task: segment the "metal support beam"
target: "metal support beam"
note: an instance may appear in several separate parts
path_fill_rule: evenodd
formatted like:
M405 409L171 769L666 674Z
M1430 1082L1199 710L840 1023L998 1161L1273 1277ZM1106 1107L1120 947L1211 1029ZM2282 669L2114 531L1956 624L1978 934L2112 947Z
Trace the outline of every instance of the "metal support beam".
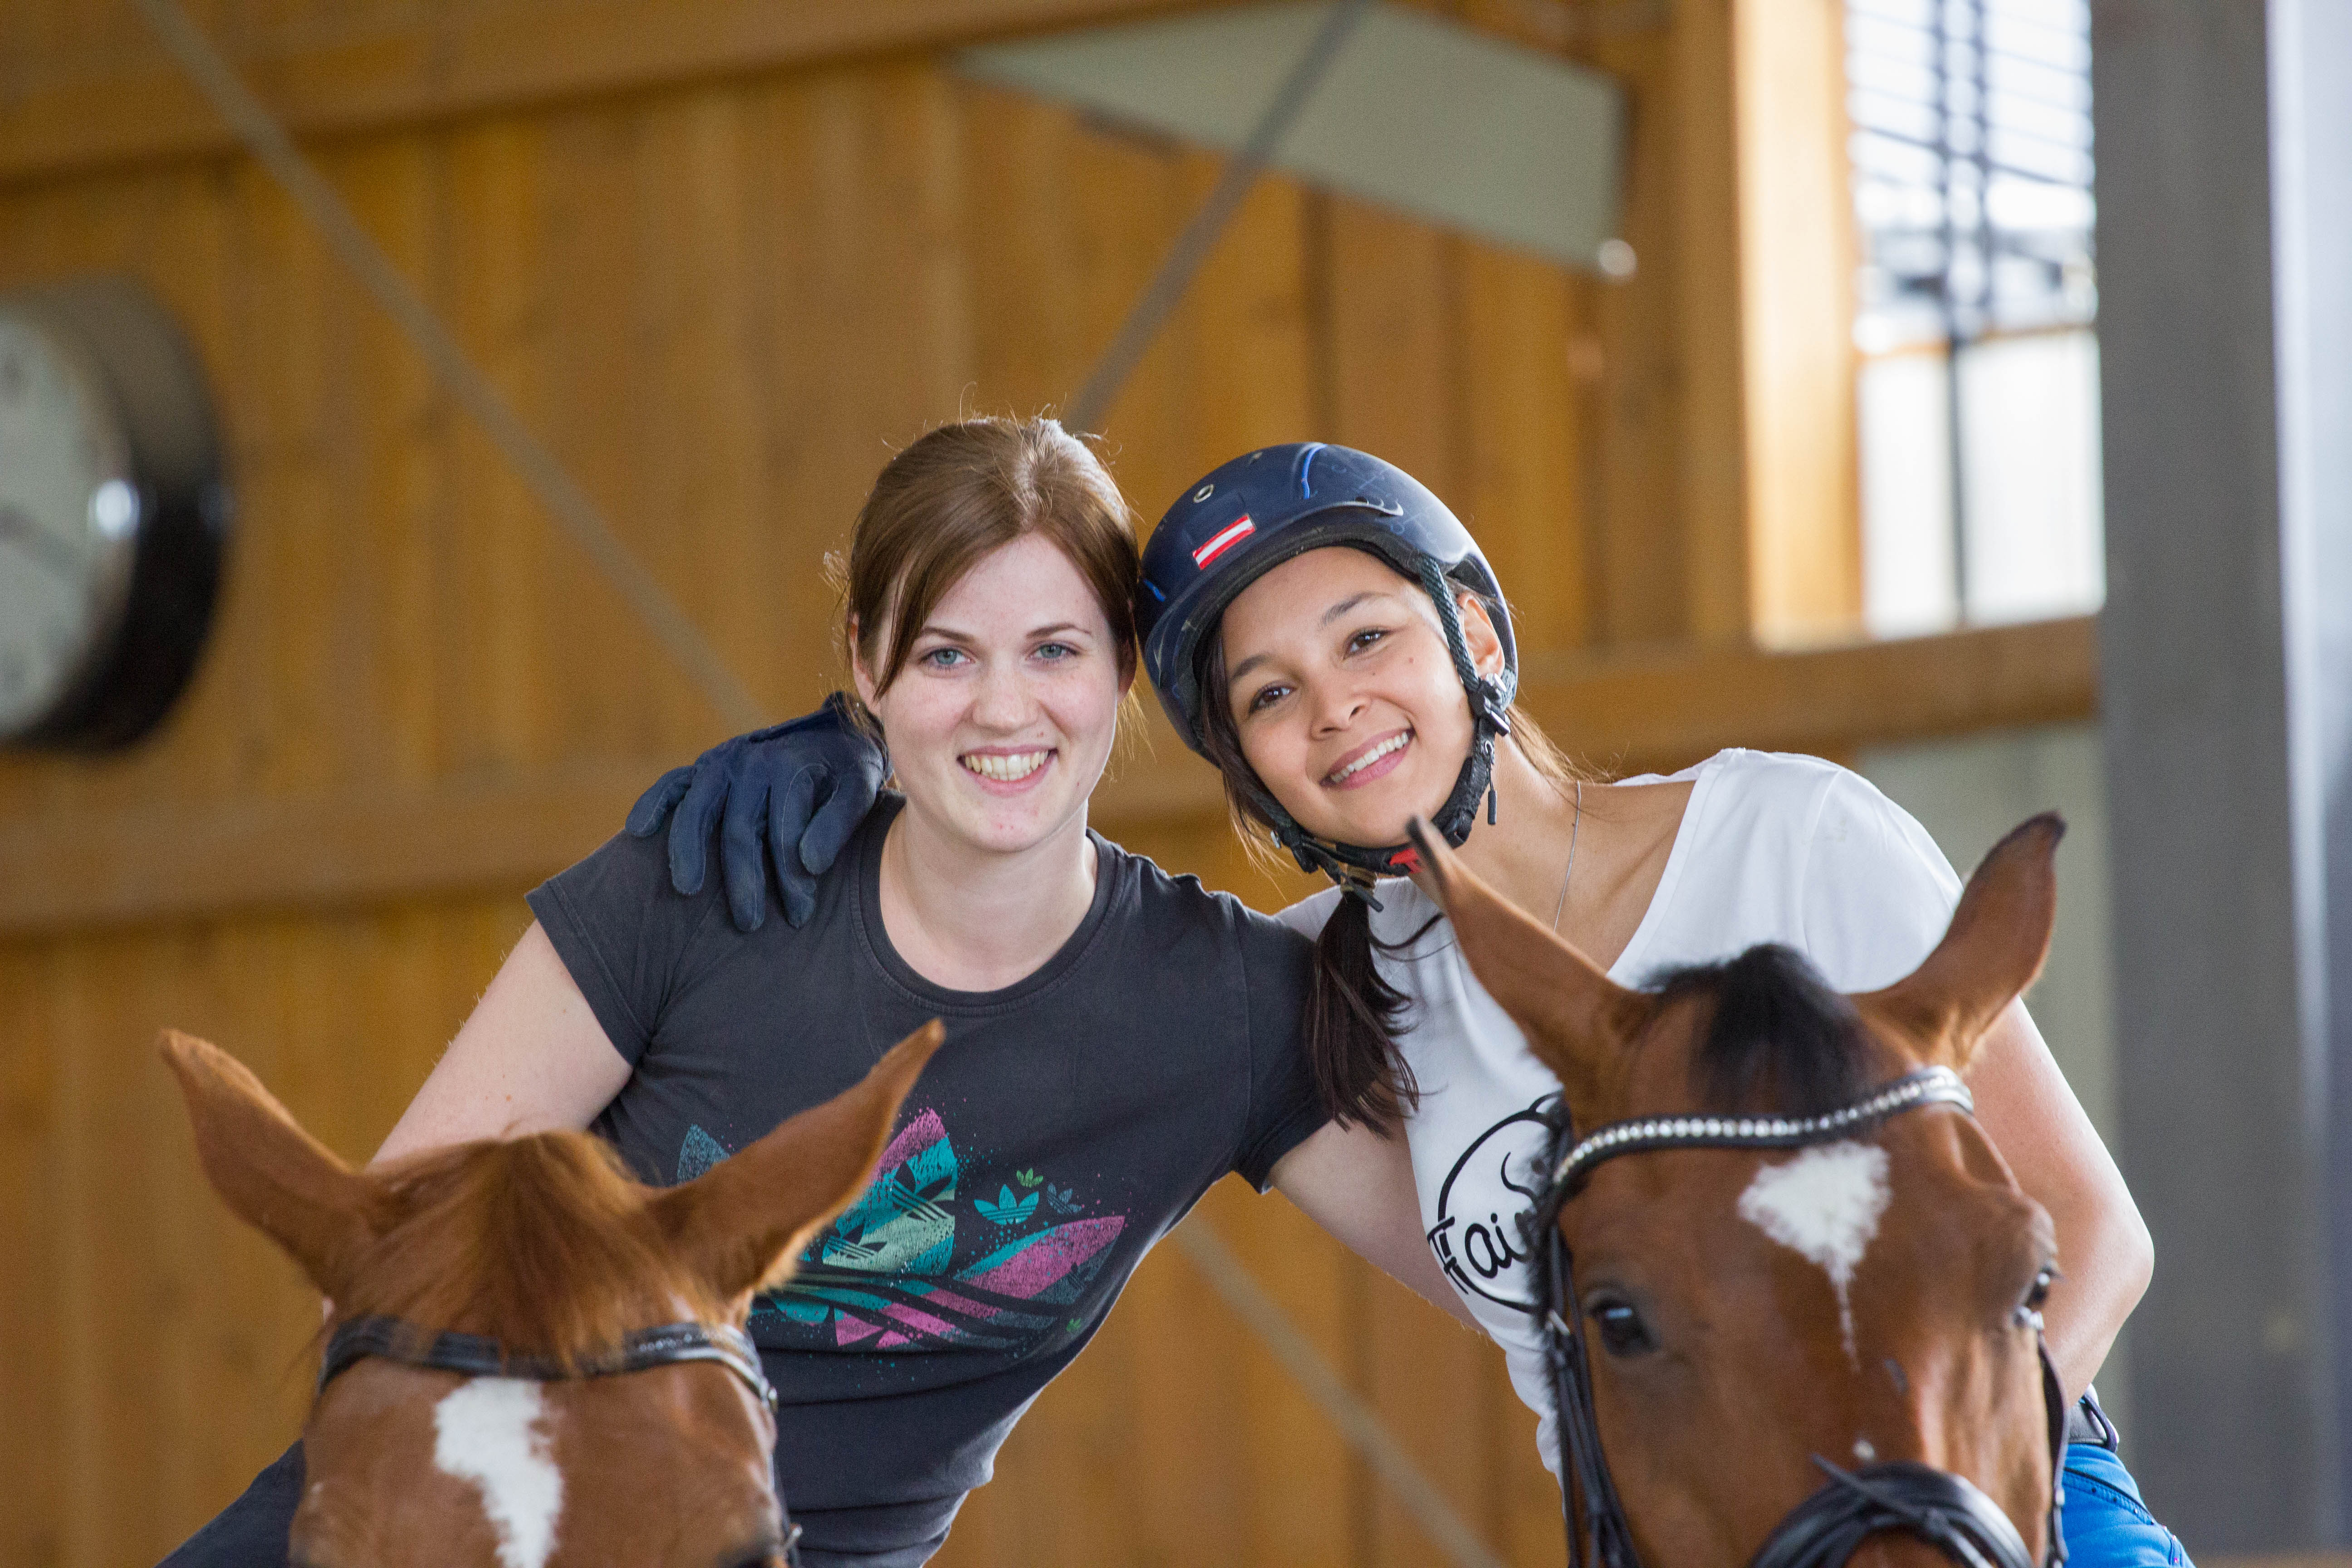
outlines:
M2093 7L2108 586L2101 635L2113 847L2122 1161L2158 1242L2156 1281L2134 1321L2132 1459L2154 1507L2200 1554L2301 1549L2347 1542L2347 1369L2352 1369L2352 9L2338 0L2271 0L2267 7L2197 0L2110 0Z
M1152 279L1068 406L1067 424L1079 432L1091 432L1106 414L1237 211L1320 84L1337 56L1370 6L1370 0L1344 0L1325 16L1261 112L1244 145L1228 160L1214 188L1171 246Z

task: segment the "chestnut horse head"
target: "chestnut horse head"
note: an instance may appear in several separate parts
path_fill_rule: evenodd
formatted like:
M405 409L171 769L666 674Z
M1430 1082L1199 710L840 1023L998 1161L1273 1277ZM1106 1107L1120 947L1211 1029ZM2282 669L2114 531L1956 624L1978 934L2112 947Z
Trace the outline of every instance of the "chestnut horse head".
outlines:
M2058 1396L2046 1382L2038 1310L2056 1274L2054 1228L1966 1110L1965 1075L1987 1030L2041 970L2056 903L2053 856L2063 825L2046 816L2025 824L1992 850L1970 880L1945 936L1916 973L1881 992L1842 996L1791 950L1769 945L1630 991L1489 889L1424 833L1421 883L1447 912L1470 967L1559 1079L1578 1134L1614 1127L1556 1187L1558 1239L1538 1237L1574 1289L1553 1337L1561 1379L1563 1473L1577 1479L1571 1552L1601 1563L1729 1568L1761 1562L1920 1563L1981 1561L1924 1540L1936 1532L1871 1513L1857 1479L1889 1495L1916 1483L1942 1503L1999 1510L2016 1531L2000 1560L2050 1561ZM1843 1546L1790 1552L1791 1537L1852 1501ZM1836 1116L1911 1077L1922 1100L1903 1113ZM1584 1509L1612 1487L1622 1537ZM1571 1454L1571 1415L1598 1433ZM1795 1146L1759 1147L1768 1132Z
M857 1195L870 1176L903 1098L942 1037L936 1022L898 1045L857 1086L790 1120L692 1183L654 1190L629 1179L610 1147L584 1133L562 1131L452 1147L375 1172L354 1172L303 1131L246 1068L208 1043L167 1031L160 1047L186 1096L205 1173L231 1208L288 1252L335 1306L328 1381L305 1425L305 1495L293 1522L290 1560L308 1568L560 1568L606 1563L734 1568L782 1562L789 1542L771 1469L775 1427L756 1359L740 1332L754 1291L782 1277L811 1236ZM482 1366L448 1371L453 1347L468 1348Z

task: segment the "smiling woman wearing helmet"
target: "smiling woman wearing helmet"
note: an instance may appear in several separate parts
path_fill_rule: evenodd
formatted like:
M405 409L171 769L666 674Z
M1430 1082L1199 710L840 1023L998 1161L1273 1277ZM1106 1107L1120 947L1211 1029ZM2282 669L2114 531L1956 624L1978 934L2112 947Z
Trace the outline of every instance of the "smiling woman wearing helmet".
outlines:
M1729 751L1676 774L1606 784L1580 778L1513 702L1518 661L1501 587L1469 533L1438 498L1393 465L1344 447L1302 443L1248 453L1205 476L1163 519L1145 551L1137 618L1147 668L1178 732L1220 768L1237 822L1339 883L1283 916L1318 940L1305 1046L1334 1115L1402 1127L1411 1151L1424 1235L1464 1301L1506 1352L1515 1387L1541 1417L1546 1463L1559 1469L1549 1385L1521 1224L1559 1085L1468 968L1434 904L1407 879L1406 823L1424 816L1476 874L1630 986L1656 972L1779 942L1805 954L1837 991L1864 992L1909 973L1945 931L1960 882L1919 825L1856 774L1816 759ZM1985 1129L2058 1226L2070 1281L2047 1309L2050 1343L2070 1395L2082 1395L2068 1458L2068 1542L2079 1564L2181 1563L2179 1544L2147 1515L2087 1386L2147 1279L2152 1248L2126 1188L2021 1005L2013 1003L1980 1049L1969 1080Z
M1205 475L1162 520L1145 550L1135 617L1146 670L1180 735L1220 768L1237 823L1338 883L1282 916L1317 942L1302 1040L1328 1110L1341 1121L1405 1137L1428 1246L1467 1310L1505 1350L1515 1387L1540 1415L1546 1464L1560 1468L1522 1227L1558 1084L1463 962L1436 908L1407 879L1406 823L1426 818L1475 873L1625 983L1774 942L1801 952L1836 990L1864 991L1909 973L1943 934L1960 885L1918 824L1854 773L1816 759L1728 751L1675 775L1607 783L1580 777L1514 705L1517 655L1502 589L1468 531L1436 496L1393 465L1343 447L1301 443L1253 451ZM2049 1342L2070 1396L2083 1394L2147 1280L2152 1247L2126 1187L2021 1005L2012 1005L1981 1047L1969 1079L1982 1125L2058 1226L2069 1282L2048 1310ZM2147 1515L2093 1398L2078 1406L2067 1468L2067 1540L2076 1565L2181 1563L2180 1545ZM762 816L759 779L804 779L821 763L813 738L782 737L752 765L740 751L705 773L683 832L698 879L699 846L731 787L729 817ZM788 812L772 825L780 863L800 828ZM654 801L675 801L688 785L684 771Z

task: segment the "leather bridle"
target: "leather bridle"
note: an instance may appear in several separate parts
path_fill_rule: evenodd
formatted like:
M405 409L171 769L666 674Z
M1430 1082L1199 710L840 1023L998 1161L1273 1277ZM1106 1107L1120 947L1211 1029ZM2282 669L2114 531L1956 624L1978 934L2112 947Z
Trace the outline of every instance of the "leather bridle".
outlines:
M716 1363L738 1378L772 1415L779 1401L749 1334L738 1327L686 1321L631 1332L613 1352L565 1363L546 1356L512 1352L496 1338L448 1331L432 1332L399 1318L377 1315L352 1319L336 1327L323 1354L316 1389L322 1394L334 1378L362 1359L377 1358L426 1370L542 1382L597 1378L693 1363ZM788 1568L799 1568L799 1526L792 1522L780 1493L777 1503L783 1531L782 1559Z
M1910 1073L1842 1110L1804 1118L1690 1116L1651 1117L1612 1123L1578 1140L1564 1106L1555 1118L1544 1167L1551 1173L1533 1217L1538 1240L1534 1266L1559 1426L1570 1568L1641 1568L1631 1529L1602 1450L1592 1395L1590 1356L1574 1285L1572 1257L1558 1223L1562 1207L1601 1163L1624 1155L1671 1149L1789 1150L1826 1143L1868 1131L1891 1115L1927 1105L1947 1105L1973 1115L1973 1099L1956 1073L1936 1066ZM1817 1454L1811 1458L1829 1479L1782 1520L1751 1560L1750 1568L1838 1568L1870 1534L1900 1531L1927 1542L1966 1568L2036 1568L2014 1524L1979 1488L1959 1475L1909 1461L1876 1462L1848 1472ZM2065 1561L2062 1520L2067 1406L2035 1312L2021 1319L2036 1330L2053 1470L2047 1543L2039 1568L2059 1568Z

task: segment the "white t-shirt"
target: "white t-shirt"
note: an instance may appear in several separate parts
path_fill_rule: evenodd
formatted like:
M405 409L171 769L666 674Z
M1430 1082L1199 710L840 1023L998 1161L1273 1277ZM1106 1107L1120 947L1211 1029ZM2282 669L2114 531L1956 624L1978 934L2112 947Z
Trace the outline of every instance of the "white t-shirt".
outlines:
M1782 942L1804 953L1835 988L1851 993L1878 988L1908 974L1943 935L1961 886L1937 846L1912 817L1856 773L1812 757L1729 750L1672 777L1695 783L1659 885L1635 933L1609 973L1620 984L1637 986L1665 967L1720 960L1763 942ZM1407 951L1376 957L1384 976L1409 996L1400 1048L1419 1080L1421 1102L1405 1125L1425 1233L1440 1264L1486 1330L1504 1349L1515 1390L1541 1417L1539 1442L1546 1465L1559 1473L1557 1434L1523 1237L1537 1184L1528 1167L1544 1152L1545 1131L1538 1117L1560 1083L1528 1049L1521 1033L1474 976L1442 920ZM1381 881L1371 931L1381 942L1401 942L1437 913L1433 905L1407 880ZM1319 931L1340 894L1335 887L1290 908L1279 918L1310 934Z

